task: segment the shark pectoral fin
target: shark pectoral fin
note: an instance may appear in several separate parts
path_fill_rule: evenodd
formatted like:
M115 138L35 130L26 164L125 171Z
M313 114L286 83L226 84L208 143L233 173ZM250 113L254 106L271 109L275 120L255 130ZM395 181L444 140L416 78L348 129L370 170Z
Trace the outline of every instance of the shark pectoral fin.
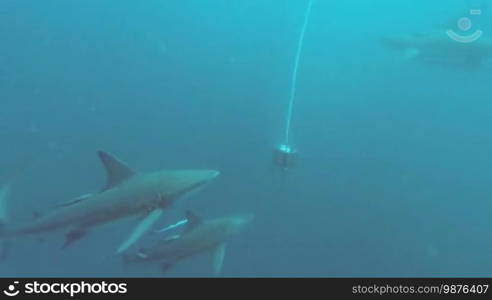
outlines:
M84 237L86 236L87 232L85 228L77 228L69 232L65 235L65 241L61 248L62 249L64 249L71 245L75 242L80 240Z
M106 185L103 190L110 189L131 177L137 173L134 171L123 162L118 159L112 155L106 152L102 151L98 151L99 158L104 166L106 171L107 179Z
M159 208L152 211L142 220L140 222L130 235L120 246L115 253L120 254L126 250L140 239L154 224L160 218L164 211Z
M189 210L185 212L185 215L187 222L185 229L182 231L185 233L187 233L193 230L194 229L203 222L202 218L198 216L191 211L189 211Z
M220 273L222 269L225 254L225 250L226 244L224 243L219 244L214 250L213 255L213 270L216 275Z
M188 221L187 219L183 219L174 224L169 225L161 229L155 231L155 233L160 233L158 234L164 233L169 230L171 230L186 224L188 223Z

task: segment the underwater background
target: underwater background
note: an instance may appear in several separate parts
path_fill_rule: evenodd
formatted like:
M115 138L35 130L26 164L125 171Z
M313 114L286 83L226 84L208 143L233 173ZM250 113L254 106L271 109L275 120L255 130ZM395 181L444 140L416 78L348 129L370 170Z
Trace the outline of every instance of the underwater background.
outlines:
M492 133L491 68L473 69L444 68L402 60L379 43L382 36L427 31L462 14L471 1L377 0L315 1L306 34L300 66L291 140L299 152L298 165L284 173L272 164L272 150L282 140L295 54L308 0L257 0L1 0L0 11L0 172L4 178L14 178L8 212L15 221L31 220L34 212L48 211L54 204L101 188L105 174L95 154L100 149L113 153L137 170L208 168L221 170L221 176L186 202L186 208L207 219L238 213L255 213L256 219L247 230L229 241L222 276L492 276L492 235ZM10 257L0 264L0 276L212 276L209 254L197 256L162 274L158 266L136 267L124 266L114 250L135 226L134 218L93 230L85 239L62 251L63 234L13 241ZM480 25L486 35L492 36L491 19L486 8ZM183 211L173 211L162 220L161 226L179 219Z

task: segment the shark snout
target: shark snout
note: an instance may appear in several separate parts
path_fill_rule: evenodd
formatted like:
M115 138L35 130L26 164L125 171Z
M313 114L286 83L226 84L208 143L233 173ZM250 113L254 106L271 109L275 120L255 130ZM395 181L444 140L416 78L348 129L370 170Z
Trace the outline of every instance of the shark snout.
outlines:
M203 180L200 185L203 186L207 186L209 183L220 175L220 171L214 170L205 170L203 176Z
M243 214L230 218L231 223L230 224L231 234L236 234L243 231L255 218L256 217L252 214Z
M183 183L188 186L187 190L195 190L200 189L207 185L216 178L220 175L220 172L216 170L191 170L189 171L185 171L180 175L183 176Z
M197 171L196 175L195 175L197 179L200 183L205 184L213 180L219 176L220 175L220 171L214 170L205 170L201 171Z
M209 171L211 179L213 179L219 176L220 175L220 171L215 170L211 170Z
M244 214L239 218L239 222L243 224L244 225L248 225L255 220L255 215L251 214Z
M187 179L191 182L200 183L206 183L216 178L220 175L220 172L216 170L190 170L186 171L181 171L183 172L179 175Z

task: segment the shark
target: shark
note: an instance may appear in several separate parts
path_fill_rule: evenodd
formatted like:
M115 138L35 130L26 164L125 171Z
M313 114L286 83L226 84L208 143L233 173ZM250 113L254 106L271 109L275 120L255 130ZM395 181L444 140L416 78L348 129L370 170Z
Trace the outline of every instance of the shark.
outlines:
M207 184L219 175L220 171L207 169L199 170L163 170L151 172L137 172L112 154L104 151L97 151L99 158L106 172L106 183L100 191L78 197L54 206L48 212L25 224L11 224L6 213L6 202L9 197L0 195L0 240L4 241L26 236L39 235L43 233L65 231L65 242L61 248L65 248L86 236L89 231L98 226L131 217L139 217L140 221L127 239L117 248L116 253L121 254L139 240L160 218L165 210L172 208L177 200Z
M481 31L477 31L470 35L462 35L450 30L439 29L424 33L402 35L388 36L381 39L382 45L389 49L403 53L405 58L410 59L414 59L429 64L434 64L444 66L476 68L484 66L491 61L492 55L492 38L483 35Z
M205 220L191 211L186 211L186 222L178 222L185 223L184 228L180 234L170 236L164 239L159 240L149 247L143 247L134 253L126 253L123 257L124 264L147 263L160 263L161 270L165 272L181 261L201 253L210 252L213 254L213 271L217 276L221 272L225 255L226 243L231 237L235 236L244 230L254 219L254 214L242 214Z

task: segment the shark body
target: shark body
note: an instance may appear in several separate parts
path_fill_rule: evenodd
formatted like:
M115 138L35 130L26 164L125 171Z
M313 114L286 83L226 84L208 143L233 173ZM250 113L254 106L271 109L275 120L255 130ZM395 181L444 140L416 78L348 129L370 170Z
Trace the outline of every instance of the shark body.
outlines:
M190 170L160 171L148 173L137 173L112 155L99 150L98 154L105 168L107 175L107 184L99 193L85 195L61 204L48 213L27 224L23 224L16 226L8 226L5 212L0 213L3 218L4 225L0 233L0 239L9 239L48 232L63 230L67 232L64 247L84 237L88 230L99 225L134 216L141 216L142 220L127 240L118 248L117 252L121 253L135 243L159 218L165 209L171 208L175 201L184 195L204 185L219 175L219 171L211 170ZM0 203L0 208L4 205Z
M226 242L232 237L238 234L255 218L249 214L238 215L207 220L203 220L188 210L186 217L188 221L182 234L170 237L164 240L161 240L151 247L146 248L142 248L137 252L132 254L128 254L124 257L125 263L151 263L160 262L162 271L166 271L171 267L183 260L201 253L209 251L213 253L213 269L216 274L220 273L223 263Z

